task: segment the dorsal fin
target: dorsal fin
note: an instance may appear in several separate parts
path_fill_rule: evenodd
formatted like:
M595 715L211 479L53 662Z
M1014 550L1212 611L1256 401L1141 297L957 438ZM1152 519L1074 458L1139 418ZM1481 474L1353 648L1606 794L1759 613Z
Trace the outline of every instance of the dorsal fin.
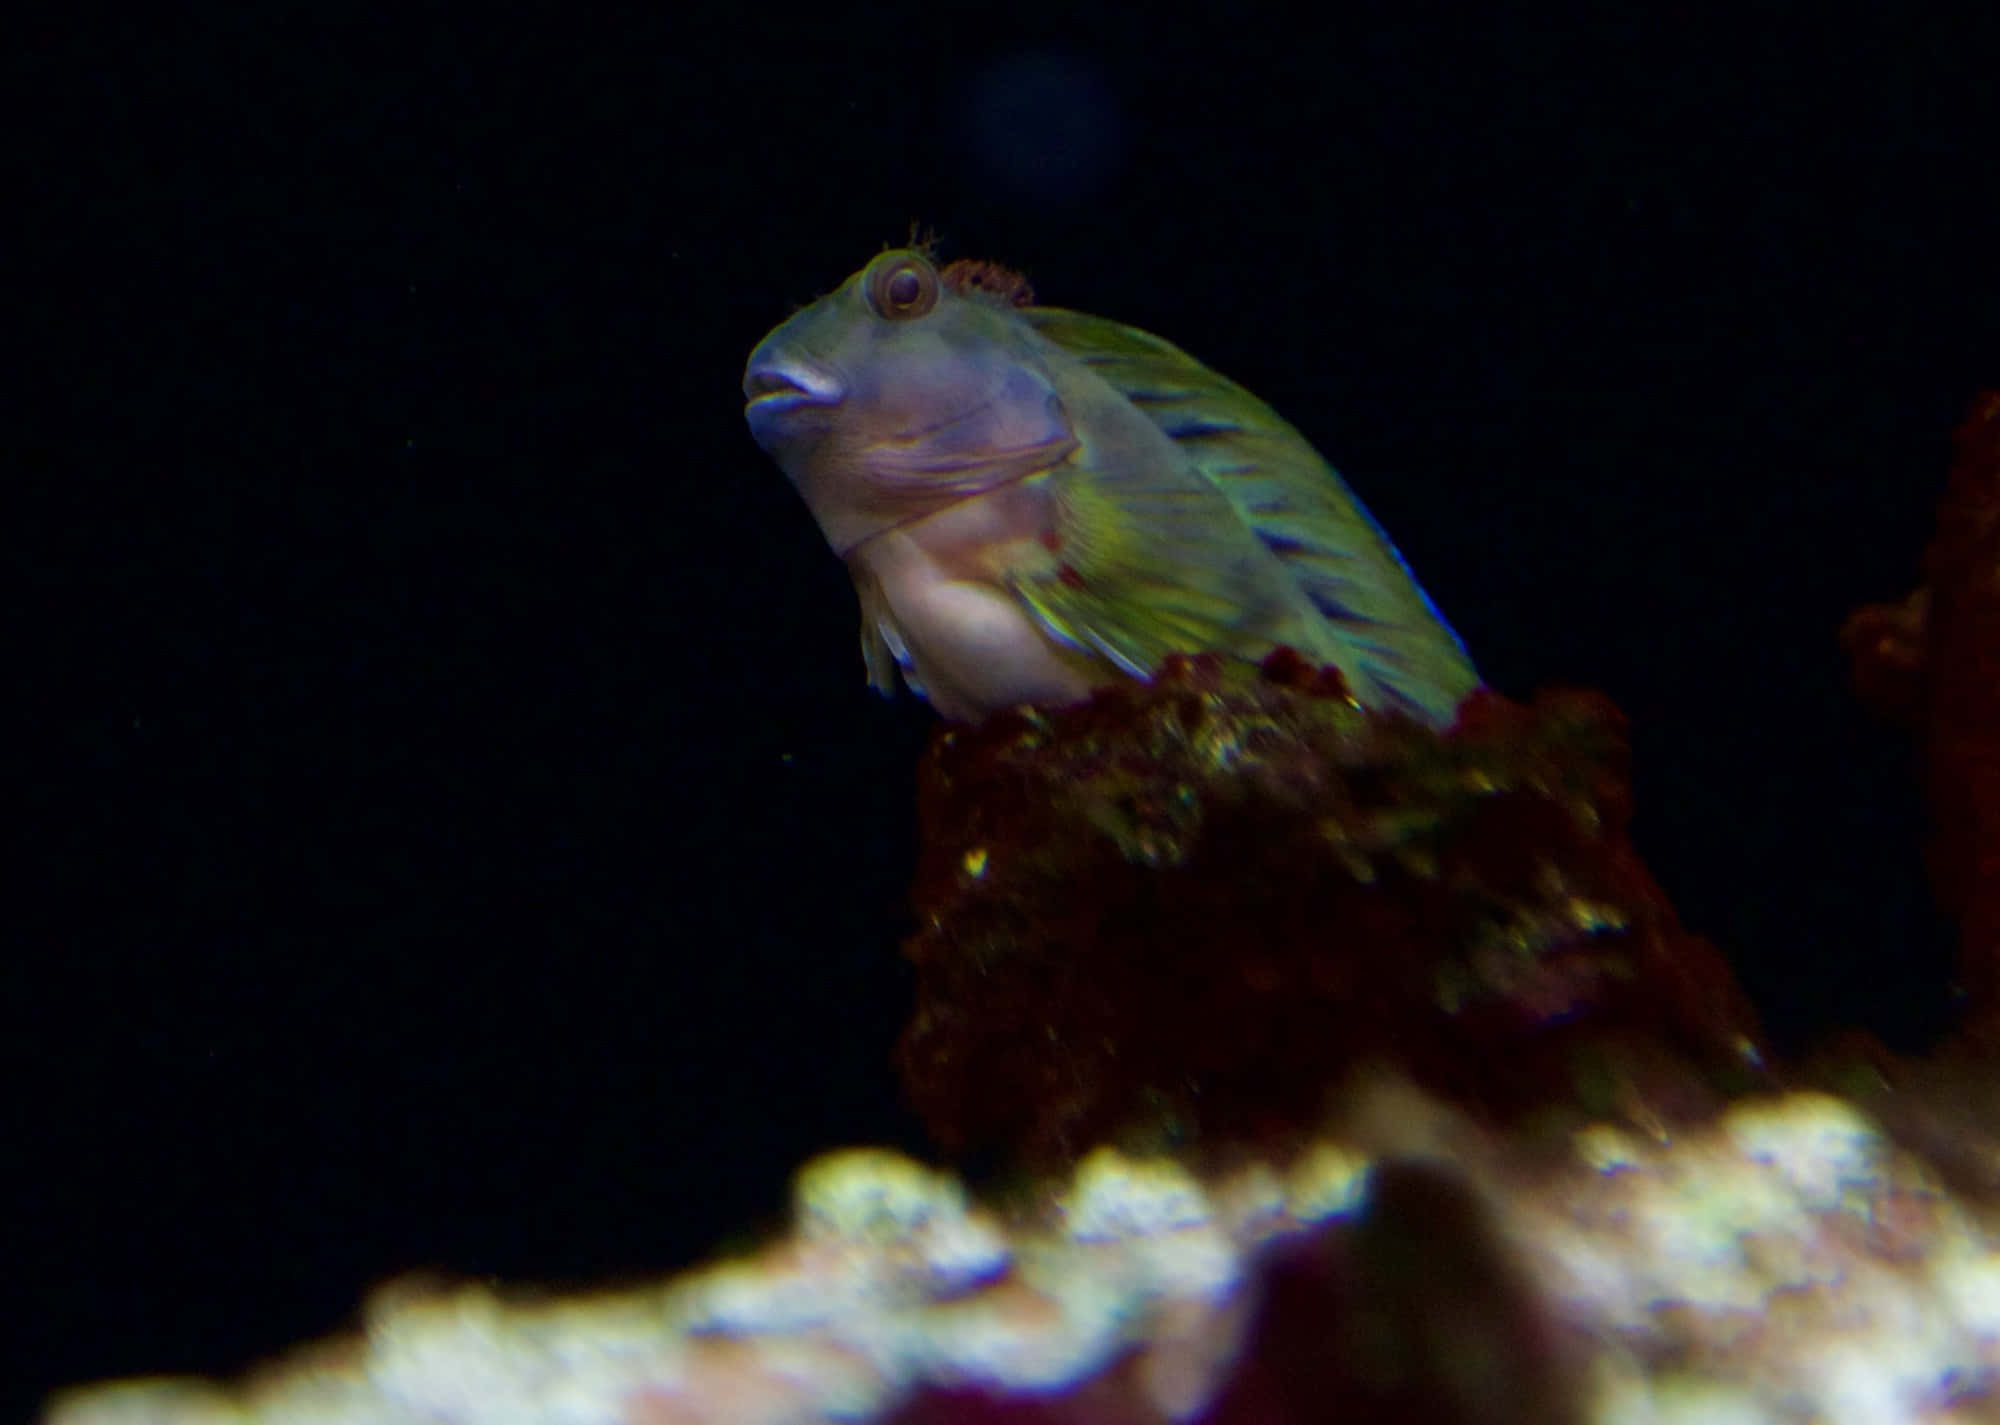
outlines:
M1301 434L1261 400L1161 338L1116 322L1058 308L1030 306L1018 309L1019 317L1118 391L1178 445L1286 566L1353 654L1350 681L1373 682L1386 697L1435 723L1449 720L1455 706L1479 681L1462 644L1422 590L1379 524ZM1381 702L1367 687L1356 686L1364 701Z

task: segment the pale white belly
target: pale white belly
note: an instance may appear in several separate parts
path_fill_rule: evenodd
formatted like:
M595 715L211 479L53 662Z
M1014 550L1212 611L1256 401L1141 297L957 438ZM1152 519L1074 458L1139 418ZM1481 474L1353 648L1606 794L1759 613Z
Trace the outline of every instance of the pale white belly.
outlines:
M874 582L879 603L876 615L891 649L940 714L954 720L976 721L997 710L1024 703L1059 704L1082 700L1095 687L1118 680L1116 669L1099 657L1056 644L1010 591L987 575L947 567L914 532L888 531L850 556Z

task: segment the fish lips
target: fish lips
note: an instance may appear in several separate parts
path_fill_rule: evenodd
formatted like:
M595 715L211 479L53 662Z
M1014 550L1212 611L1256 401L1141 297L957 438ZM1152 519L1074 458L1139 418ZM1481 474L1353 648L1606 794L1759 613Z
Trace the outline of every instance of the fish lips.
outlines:
M752 354L741 386L746 400L745 417L758 444L766 446L790 440L823 427L832 409L846 396L845 385L833 372L793 354L760 349Z

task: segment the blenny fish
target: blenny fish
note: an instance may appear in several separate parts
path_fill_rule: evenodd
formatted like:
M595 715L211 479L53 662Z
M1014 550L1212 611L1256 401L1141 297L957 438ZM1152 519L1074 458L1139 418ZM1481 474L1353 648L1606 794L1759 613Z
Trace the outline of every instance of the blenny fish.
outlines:
M863 656L871 685L893 693L897 675L948 719L972 721L1011 705L1070 703L1119 678L1147 678L1171 652L1217 652L1258 660L1283 644L1314 663L1339 667L1356 702L1444 727L1479 679L1465 651L1373 518L1302 435L1257 398L1160 338L1107 319L1035 303L1024 279L992 263L958 260L940 268L925 247L891 249L771 331L751 352L742 384L750 430L799 490L859 591Z

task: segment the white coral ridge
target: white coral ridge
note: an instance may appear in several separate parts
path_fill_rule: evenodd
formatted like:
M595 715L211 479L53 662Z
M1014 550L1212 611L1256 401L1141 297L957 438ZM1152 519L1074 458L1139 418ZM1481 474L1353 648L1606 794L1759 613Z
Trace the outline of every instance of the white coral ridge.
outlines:
M359 1337L328 1343L234 1388L155 1379L72 1390L50 1403L46 1425L792 1425L879 1420L925 1386L1030 1394L1068 1386L1130 1359L1114 1378L1154 1418L1191 1421L1217 1398L1255 1305L1254 1280L1267 1245L1339 1226L1365 1203L1371 1158L1356 1145L1324 1141L1293 1160L1204 1183L1178 1164L1098 1150L1036 1219L1009 1222L970 1204L955 1180L892 1153L860 1149L816 1159L798 1176L794 1233L754 1253L646 1290L518 1304L484 1289L380 1294ZM1742 1102L1710 1127L1668 1140L1605 1124L1578 1132L1568 1165L1533 1167L1465 1127L1446 1156L1489 1201L1500 1233L1578 1354L1576 1418L1606 1425L1818 1421L1875 1425L1977 1418L2000 1371L2000 1258L1975 1208L1959 1202L1840 1099L1805 1093Z

